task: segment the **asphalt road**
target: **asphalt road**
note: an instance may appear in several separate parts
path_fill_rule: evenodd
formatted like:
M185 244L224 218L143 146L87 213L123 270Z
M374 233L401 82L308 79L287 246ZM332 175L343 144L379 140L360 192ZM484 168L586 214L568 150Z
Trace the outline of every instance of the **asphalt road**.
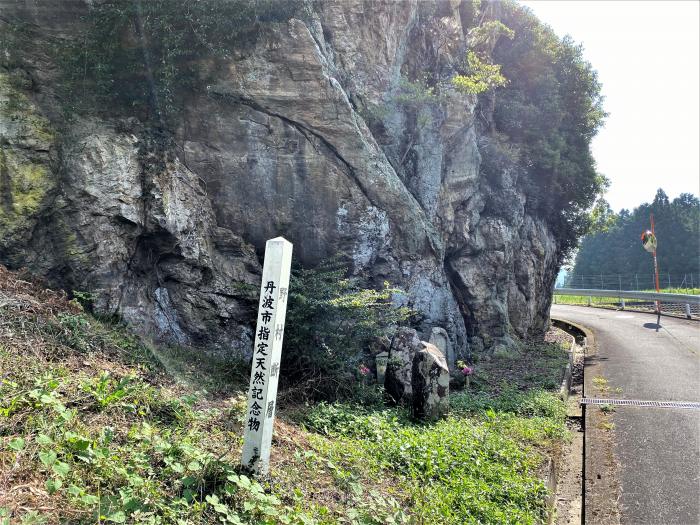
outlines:
M700 410L618 406L612 416L613 423L614 456L620 465L621 498L619 504L622 524L685 525L700 525ZM622 399L700 402L700 322L663 317L657 330L655 315L566 305L552 305L551 316L585 325L594 332L597 341L600 367L598 371L608 382L609 392L596 396Z

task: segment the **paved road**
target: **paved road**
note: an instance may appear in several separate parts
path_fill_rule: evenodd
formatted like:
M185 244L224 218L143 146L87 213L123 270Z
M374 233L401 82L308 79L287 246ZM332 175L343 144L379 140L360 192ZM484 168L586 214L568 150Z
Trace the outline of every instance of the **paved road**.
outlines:
M685 525L700 525L700 410L635 407L617 407L612 417L614 424L614 453L620 464L621 499L620 503L622 524ZM594 331L597 340L601 375L609 381L610 391L605 397L627 399L700 402L700 322L661 317L661 327L657 330L656 315L562 305L552 305L551 316L583 324Z

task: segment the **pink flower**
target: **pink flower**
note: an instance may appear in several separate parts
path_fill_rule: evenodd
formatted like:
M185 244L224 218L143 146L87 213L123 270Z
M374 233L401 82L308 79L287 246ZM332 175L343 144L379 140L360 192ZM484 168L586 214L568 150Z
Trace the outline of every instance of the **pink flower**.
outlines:
M359 371L362 375L366 375L370 373L370 369L366 366L363 364L362 363L359 367Z
M467 376L473 374L474 370L472 367L466 366L462 369L462 371L463 375Z

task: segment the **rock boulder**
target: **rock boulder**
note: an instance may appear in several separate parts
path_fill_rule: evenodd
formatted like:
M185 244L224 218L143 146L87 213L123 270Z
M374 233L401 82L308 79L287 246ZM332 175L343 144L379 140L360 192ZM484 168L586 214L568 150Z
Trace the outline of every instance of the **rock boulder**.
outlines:
M385 380L385 386L386 390L396 403L410 403L412 394L412 374L413 360L416 353L422 350L424 343L420 341L416 330L410 328L402 327L397 330L393 339L389 354L389 360L386 371Z

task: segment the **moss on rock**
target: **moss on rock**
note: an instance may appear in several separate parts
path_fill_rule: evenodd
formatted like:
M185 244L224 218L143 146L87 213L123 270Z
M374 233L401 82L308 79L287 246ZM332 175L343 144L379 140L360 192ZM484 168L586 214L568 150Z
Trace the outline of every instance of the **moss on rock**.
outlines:
M48 195L55 186L55 182L51 174L48 151L53 146L55 139L55 132L47 118L42 115L15 79L18 75L11 72L0 72L0 247L7 249L30 232L43 208Z

